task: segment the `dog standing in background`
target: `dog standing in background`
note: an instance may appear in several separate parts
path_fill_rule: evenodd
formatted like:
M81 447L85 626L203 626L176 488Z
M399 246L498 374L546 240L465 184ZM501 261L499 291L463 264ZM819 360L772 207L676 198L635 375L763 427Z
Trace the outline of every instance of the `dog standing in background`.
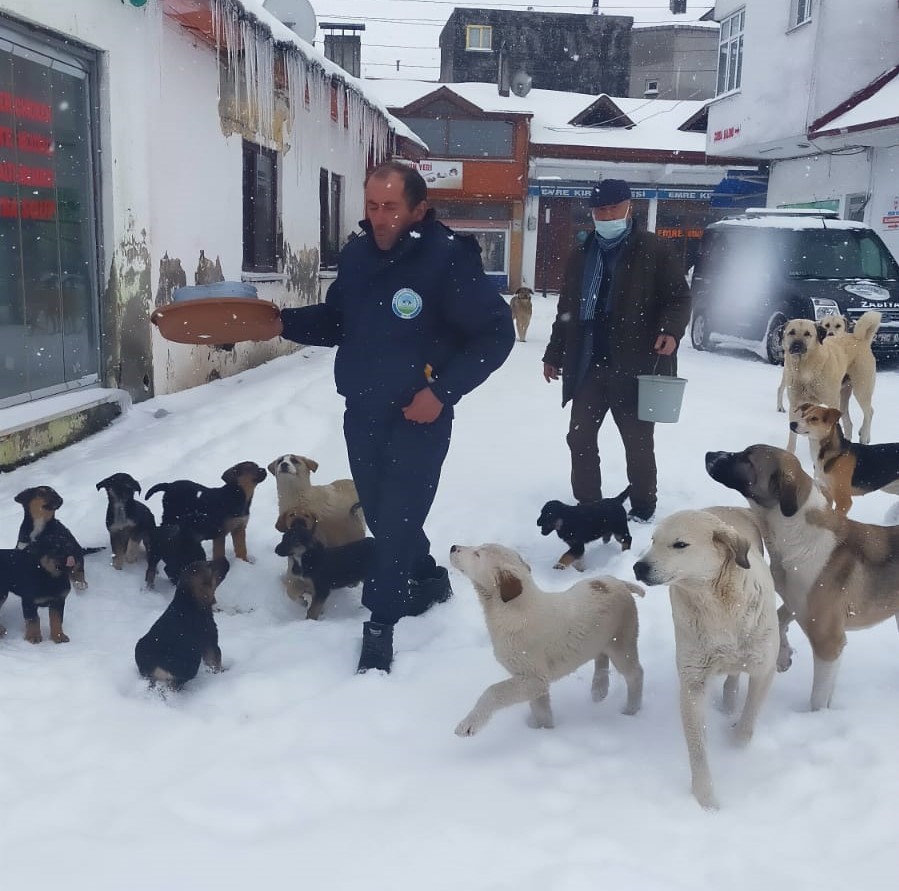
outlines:
M519 341L525 342L532 314L532 302L533 290L523 285L517 289L510 301L510 307Z

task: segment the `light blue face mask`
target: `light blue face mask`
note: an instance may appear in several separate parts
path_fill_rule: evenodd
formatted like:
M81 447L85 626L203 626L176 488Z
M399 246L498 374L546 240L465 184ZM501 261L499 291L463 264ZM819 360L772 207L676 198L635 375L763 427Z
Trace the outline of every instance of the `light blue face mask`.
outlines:
M601 238L609 240L613 239L621 235L626 231L628 224L628 218L626 216L622 218L611 220L594 220L594 225L597 235Z

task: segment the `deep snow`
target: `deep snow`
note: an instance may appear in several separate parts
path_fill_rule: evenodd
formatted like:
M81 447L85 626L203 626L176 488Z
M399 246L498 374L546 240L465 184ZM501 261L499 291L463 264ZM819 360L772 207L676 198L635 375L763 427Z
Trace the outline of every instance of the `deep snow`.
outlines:
M142 591L142 564L112 570L108 552L86 558L90 589L69 596L65 626L72 643L28 645L15 596L0 611L9 633L0 643L0 797L4 812L0 859L3 888L25 891L140 891L261 888L566 891L607 889L716 891L894 889L899 873L896 842L899 728L897 634L894 621L850 635L832 710L808 713L812 658L802 633L793 628L794 666L777 677L748 749L729 748L726 717L709 708L710 760L722 811L708 815L693 801L679 719L670 609L664 587L651 588L638 604L646 685L643 711L623 717L624 685L616 675L605 703L590 702L590 666L552 688L557 729L537 732L526 726L526 705L503 711L474 739L458 739L452 730L487 684L504 677L491 652L480 610L468 581L453 571L454 600L397 627L397 660L392 675L354 676L362 620L359 588L333 594L322 622L306 622L280 586L274 481L268 478L258 489L247 536L256 564L235 562L218 595L224 674L201 673L180 696L150 692L133 665L133 645L165 607L173 590L161 576L155 592ZM225 467L245 458L264 464L290 450L318 459L320 483L348 472L329 350L308 349L235 377L136 405L107 431L0 478L0 514L8 548L13 545L20 515L12 496L29 485L51 484L66 498L59 515L85 545L107 544L104 496L94 484L113 471L128 471L145 485L186 476L214 486ZM559 384L546 385L539 372L555 302L537 296L530 340L516 345L506 365L458 407L454 439L428 529L436 556L445 563L450 544L498 541L521 550L544 588L563 589L582 576L550 568L563 549L557 538L541 538L534 522L545 499L571 499ZM786 441L785 417L773 408L780 372L750 353L697 353L684 345L680 373L690 381L680 423L657 426L662 516L682 508L742 502L704 474L704 451ZM881 369L875 393L874 441L899 441L899 373ZM651 527L633 525L634 549L623 555L615 543L588 548L588 570L631 578L630 567L651 536ZM608 492L623 489L623 454L612 423L602 431ZM855 501L853 517L879 523L896 499L879 492Z

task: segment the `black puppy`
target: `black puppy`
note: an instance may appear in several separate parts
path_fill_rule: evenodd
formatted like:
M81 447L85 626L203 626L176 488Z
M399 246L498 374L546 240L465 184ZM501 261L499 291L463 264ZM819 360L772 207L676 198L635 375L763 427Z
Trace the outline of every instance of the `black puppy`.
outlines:
M193 531L174 524L163 524L153 530L150 547L147 555L148 563L145 581L148 588L154 587L159 561L163 562L165 573L172 583L177 585L182 571L189 564L207 559L204 547Z
M288 556L293 559L292 572L309 580L313 588L313 594L305 617L315 620L320 617L324 604L333 589L355 585L363 581L373 570L375 555L374 539L369 537L337 547L326 547L314 537L314 527L310 528L301 518L297 518L283 535L282 540L274 551L280 556Z
M559 501L549 501L543 507L537 522L544 536L554 531L568 546L568 550L559 559L554 568L563 569L573 564L578 571L583 571L582 558L584 554L585 544L600 539L608 543L613 536L622 544L622 550L629 550L632 541L627 522L627 516L623 505L629 494L630 486L614 498L605 498L595 502L575 505L567 505Z
M180 480L155 485L147 491L145 498L149 498L157 492L163 491L163 525L177 525L194 533L197 540L213 540L213 559L225 559L225 538L230 532L236 557L252 563L248 555L246 544L246 531L251 503L256 486L266 478L268 472L251 461L243 461L222 473L223 486L211 488L189 480Z
M0 607L11 592L21 597L23 615L25 622L25 640L36 644L42 641L39 617L37 611L39 607L48 607L52 640L57 643L70 641L62 628L65 600L70 590L70 571L74 563L74 556L58 548L54 541L41 541L24 549L0 550ZM6 633L6 629L0 624L0 636Z
M115 569L122 570L125 561L132 562L137 559L137 548L142 542L149 558L152 546L152 537L156 529L155 517L147 506L135 500L135 495L141 493L141 486L133 477L126 473L120 472L111 475L96 484L97 490L105 489L108 499L108 504L105 521L110 538L110 544L113 556L112 563Z
M211 561L198 561L186 566L182 572L172 600L167 609L135 646L135 660L140 673L154 684L160 680L176 690L197 675L201 660L214 671L221 671L221 651L218 644L218 633L213 614L216 589L228 573L230 563L223 558Z
M23 549L39 542L47 549L54 549L59 552L65 552L75 560L68 571L75 589L83 589L87 587L84 571L84 555L102 551L103 547L83 548L65 525L55 518L55 512L63 503L63 498L50 486L38 486L26 489L16 495L14 500L22 505L24 510L24 517L18 533L17 548Z

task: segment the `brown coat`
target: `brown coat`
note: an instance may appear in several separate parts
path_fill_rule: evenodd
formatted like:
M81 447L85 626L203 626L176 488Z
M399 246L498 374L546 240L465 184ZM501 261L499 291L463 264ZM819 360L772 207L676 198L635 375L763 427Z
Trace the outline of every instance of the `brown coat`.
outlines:
M634 231L626 240L616 266L613 279L609 338L611 347L610 366L613 373L630 377L640 374L652 374L658 357L652 348L659 334L670 334L680 341L688 323L691 310L690 292L679 263L665 241L650 232ZM574 249L568 261L556 316L543 362L562 369L563 391L563 406L573 397L577 384L575 377L583 344L583 324L579 320L582 281L589 241ZM659 373L677 373L673 357L660 363Z

